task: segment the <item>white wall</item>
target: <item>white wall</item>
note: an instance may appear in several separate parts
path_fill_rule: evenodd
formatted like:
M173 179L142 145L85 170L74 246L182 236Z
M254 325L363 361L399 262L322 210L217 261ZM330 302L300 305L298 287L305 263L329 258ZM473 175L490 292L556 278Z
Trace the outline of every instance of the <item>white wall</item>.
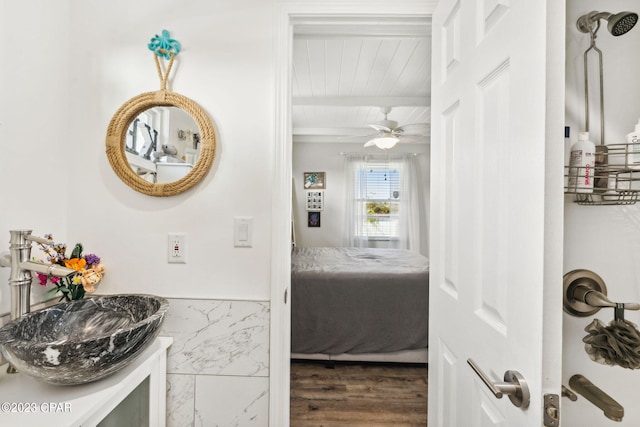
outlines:
M342 246L342 227L345 211L345 196L343 163L344 157L339 153L355 153L384 154L378 149L364 149L361 143L310 143L296 142L293 146L293 176L294 184L293 199L295 228L297 245L305 247L331 247ZM317 228L307 226L306 195L303 179L304 172L326 172L325 208L321 213L321 226ZM425 214L423 223L424 229L421 253L428 255L428 242L427 223L429 192L429 146L422 144L401 144L393 148L393 153L419 153L418 160L421 181L420 186L423 190L425 203L423 207Z
M344 207L343 157L339 153L351 151L355 144L341 143L309 143L295 142L293 146L293 211L296 241L297 245L303 247L333 247L342 246L341 235ZM303 178L305 172L325 172L324 209L321 213L321 226L317 228L307 227L306 194Z
M52 3L41 0L0 2L1 31L7 41L0 80L3 90L0 124L5 151L0 158L4 186L0 222L7 241L9 228L34 228L34 234L50 233L70 245L82 240L86 249L102 256L109 271L99 289L103 293L145 292L174 297L268 300L272 147L273 98L272 53L272 3L258 0L229 1L191 1L178 7L171 1L73 1ZM213 168L204 181L188 193L168 198L154 198L134 192L114 175L105 155L105 130L115 110L131 97L160 87L151 51L145 45L165 28L183 47L174 66L173 90L193 99L207 111L216 125L218 144ZM235 215L254 216L254 248L234 249L232 226ZM187 265L166 264L167 232L187 232ZM0 311L8 311L7 288L0 289ZM0 269L0 281L7 283L8 269Z
M611 300L625 302L640 302L640 205L624 207L578 206L568 196L565 208L565 273L580 268L592 270L605 279ZM620 424L605 418L601 411L581 396L576 403L563 398L563 424L569 426L640 426L640 411L637 404L638 390L640 386L640 372L597 364L589 359L583 345L584 329L595 317L607 323L613 318L613 310L607 309L585 319L564 314L564 347L563 382L566 386L570 377L578 373L582 374L620 403L625 409L625 417ZM637 51L640 44L640 25L624 36L614 38L609 34L604 20L596 41L602 51L604 60L605 124L607 143L623 143L625 135L630 132L640 116L640 79L637 72L640 62ZM615 12L626 10L640 12L640 1L618 0L569 0L567 8L567 92L566 124L571 127L572 139L576 139L578 130L584 130L584 110L582 53L588 47L589 36L578 31L575 24L578 17L593 10ZM599 114L596 85L590 89L596 105L591 106L591 130L595 141L599 143ZM625 317L640 325L640 315L636 312L627 312ZM590 70L592 82L597 82L597 74Z
M72 159L77 168L72 177L73 204L85 204L90 210L69 209L70 240L83 240L85 247L103 256L108 272L99 291L108 293L145 292L173 297L269 300L271 170L272 166L273 79L272 72L272 3L259 0L225 1L198 0L177 4L171 0L137 1L116 0L111 2L91 1L72 1L71 32L71 129L69 145L73 147ZM137 193L122 183L112 171L105 155L105 132L112 115L125 101L143 92L157 90L160 86L152 54L146 47L149 40L165 28L183 45L174 65L172 90L190 98L202 106L213 120L217 133L216 159L208 176L192 190L174 197L156 198ZM233 216L254 216L253 248L233 248ZM186 232L187 264L167 264L167 232Z
M69 124L70 81L68 77L70 52L69 43L69 7L67 2L29 1L0 1L0 31L4 44L0 69L0 139L2 146L0 157L0 176L2 183L0 194L0 253L8 251L9 229L33 229L35 234L54 233L55 238L65 242L68 234L69 192L67 177L75 164L71 141L75 136ZM10 310L9 268L0 268L0 314ZM33 286L32 300L42 300L44 288ZM33 251L32 256L43 256L39 251Z

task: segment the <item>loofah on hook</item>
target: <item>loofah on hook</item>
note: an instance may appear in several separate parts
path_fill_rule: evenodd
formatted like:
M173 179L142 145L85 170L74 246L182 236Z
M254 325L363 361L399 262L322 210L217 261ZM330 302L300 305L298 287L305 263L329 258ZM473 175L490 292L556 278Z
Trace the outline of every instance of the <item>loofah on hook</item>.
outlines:
M636 369L640 368L640 332L635 324L627 320L613 320L607 325L595 318L584 330L589 334L582 339L585 344L585 349L591 359L599 363L607 365L617 365L629 369Z

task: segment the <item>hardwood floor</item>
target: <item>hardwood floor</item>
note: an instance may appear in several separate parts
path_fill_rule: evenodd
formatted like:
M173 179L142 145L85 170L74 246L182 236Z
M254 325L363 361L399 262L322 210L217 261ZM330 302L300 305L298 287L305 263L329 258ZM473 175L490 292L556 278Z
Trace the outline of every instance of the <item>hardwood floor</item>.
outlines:
M291 365L291 427L401 426L427 426L427 398L428 372L426 366L399 364L359 364L336 362L334 369L327 369L324 363L303 361L293 361Z

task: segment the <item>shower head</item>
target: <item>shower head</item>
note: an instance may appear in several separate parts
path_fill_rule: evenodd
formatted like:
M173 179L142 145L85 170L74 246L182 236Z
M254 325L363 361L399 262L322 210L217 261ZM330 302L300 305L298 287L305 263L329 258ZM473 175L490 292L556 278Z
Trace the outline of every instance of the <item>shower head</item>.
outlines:
M636 24L638 20L638 14L631 12L621 12L607 18L608 24L608 29L610 33L614 36L619 36L625 34L633 28Z
M638 20L638 14L633 12L622 12L615 14L607 12L601 12L593 11L580 17L576 24L579 30L584 33L591 33L593 36L597 32L600 26L600 18L608 21L607 29L614 36L619 36L625 34L635 26Z

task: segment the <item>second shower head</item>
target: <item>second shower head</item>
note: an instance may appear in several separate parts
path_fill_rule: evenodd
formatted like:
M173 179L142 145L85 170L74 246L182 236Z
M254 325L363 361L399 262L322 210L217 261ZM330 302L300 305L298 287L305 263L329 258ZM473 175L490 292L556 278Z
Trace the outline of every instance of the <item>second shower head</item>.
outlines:
M600 19L604 19L608 22L607 27L609 32L614 36L620 36L627 33L629 31L635 26L638 20L638 13L624 11L616 14L605 12L593 11L584 15L579 18L576 25L581 32L594 34L598 31L600 24Z

